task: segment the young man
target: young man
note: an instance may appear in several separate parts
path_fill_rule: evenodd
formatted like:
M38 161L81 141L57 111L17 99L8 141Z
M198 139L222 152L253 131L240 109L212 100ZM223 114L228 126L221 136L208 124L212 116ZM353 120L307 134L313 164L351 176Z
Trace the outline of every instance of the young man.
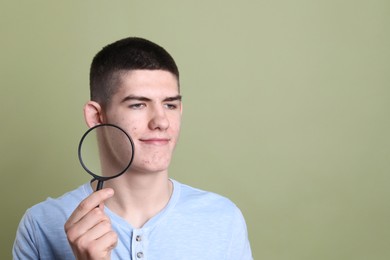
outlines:
M215 259L248 260L252 258L245 221L239 209L230 201L224 197L187 186L169 178L168 169L173 151L179 137L182 109L179 85L179 73L173 58L160 46L141 38L126 38L108 45L97 54L92 62L90 76L91 100L84 106L84 114L86 122L89 127L104 123L115 124L124 129L133 138L135 149L134 161L126 173L117 178L105 182L103 189L95 192L95 184L87 183L57 199L49 199L28 209L19 225L13 250L14 259L163 259ZM102 159L103 169L113 163Z

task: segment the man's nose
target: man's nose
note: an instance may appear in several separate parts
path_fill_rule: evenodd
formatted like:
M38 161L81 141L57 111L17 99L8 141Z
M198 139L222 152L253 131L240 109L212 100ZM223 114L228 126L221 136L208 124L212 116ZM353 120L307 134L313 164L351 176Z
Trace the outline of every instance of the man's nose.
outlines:
M165 111L159 109L157 110L156 108L156 110L152 112L151 118L149 122L149 128L152 130L166 130L169 126L169 121L166 115Z

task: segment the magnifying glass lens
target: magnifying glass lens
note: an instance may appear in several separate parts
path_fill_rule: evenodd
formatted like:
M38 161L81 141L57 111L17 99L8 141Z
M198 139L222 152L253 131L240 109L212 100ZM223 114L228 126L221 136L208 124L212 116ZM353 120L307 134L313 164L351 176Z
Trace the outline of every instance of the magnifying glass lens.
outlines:
M130 166L132 162L134 154L134 145L130 136L121 128L115 125L107 124L101 124L91 128L85 133L80 141L79 148L79 160L84 169L97 180L101 182L117 177L124 173Z

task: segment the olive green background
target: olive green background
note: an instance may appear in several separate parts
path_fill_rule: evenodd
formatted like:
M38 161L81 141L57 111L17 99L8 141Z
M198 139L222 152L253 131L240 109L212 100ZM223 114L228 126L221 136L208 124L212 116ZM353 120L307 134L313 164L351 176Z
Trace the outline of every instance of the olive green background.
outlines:
M9 259L17 225L25 210L49 196L56 197L88 180L78 162L76 152L79 139L86 129L81 109L88 98L88 74L91 59L104 45L127 36L141 36L161 44L174 56L180 68L184 110L181 139L170 171L172 177L182 182L227 196L240 207L246 218L254 259L390 259L390 83L390 0L336 0L178 1L112 1L94 0L72 1L1 1L0 5L0 108L1 128L0 145L1 202L0 259Z

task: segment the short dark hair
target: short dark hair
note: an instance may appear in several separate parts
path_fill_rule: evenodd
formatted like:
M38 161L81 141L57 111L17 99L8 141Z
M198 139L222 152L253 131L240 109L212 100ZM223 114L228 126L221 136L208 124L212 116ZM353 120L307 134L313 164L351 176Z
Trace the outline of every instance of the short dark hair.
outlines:
M117 41L106 46L100 51L96 55L93 59L90 70L90 90L91 100L95 101L104 106L109 102L112 96L117 90L120 85L121 75L131 70L164 70L172 73L177 79L179 88L179 72L176 63L170 54L162 47L146 39L135 37L129 37Z

